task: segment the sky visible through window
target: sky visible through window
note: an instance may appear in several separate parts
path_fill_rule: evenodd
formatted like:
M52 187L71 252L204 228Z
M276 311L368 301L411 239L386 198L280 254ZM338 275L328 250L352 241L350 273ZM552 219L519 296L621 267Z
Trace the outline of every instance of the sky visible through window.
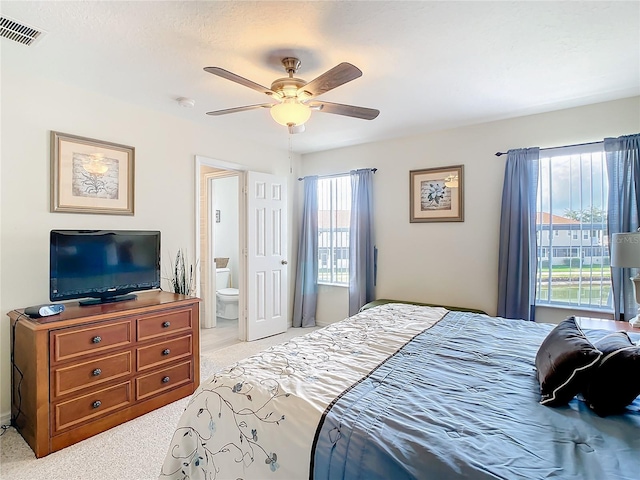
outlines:
M607 194L607 176L604 152L600 151L589 155L541 156L539 174L538 211L551 213L555 215L564 216L569 211L583 211L587 209L592 209L606 210Z

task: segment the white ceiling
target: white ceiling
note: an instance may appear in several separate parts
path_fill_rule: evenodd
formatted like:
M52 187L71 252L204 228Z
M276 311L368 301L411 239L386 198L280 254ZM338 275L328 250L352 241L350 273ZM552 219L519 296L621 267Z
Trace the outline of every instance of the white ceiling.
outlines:
M296 56L303 62L297 76L309 81L344 60L362 69L364 75L323 95L317 99L380 109L380 117L371 121L314 112L304 133L291 136L293 151L305 153L523 115L640 95L640 2L519 1L513 2L360 1L258 2L230 1L39 2L2 0L1 13L48 32L35 46L27 47L2 38L3 65L15 66L30 74L41 75L210 126L212 131L220 131L284 149L290 145L287 129L274 123L266 108L217 117L206 116L207 111L266 102L268 96L203 71L205 66L219 66L267 87L285 73L279 61L283 56ZM194 98L195 108L179 107L177 97Z

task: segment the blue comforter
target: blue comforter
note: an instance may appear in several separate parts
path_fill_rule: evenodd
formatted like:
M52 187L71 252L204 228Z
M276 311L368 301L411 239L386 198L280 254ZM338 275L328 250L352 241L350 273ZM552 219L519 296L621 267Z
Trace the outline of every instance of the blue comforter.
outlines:
M312 456L311 477L319 480L354 479L548 479L640 479L640 397L628 408L626 414L601 418L577 398L564 407L547 407L539 404L540 394L534 364L537 349L553 326L460 312L450 312L437 324L416 337L363 380L342 394L327 410L318 428ZM608 332L587 330L587 335L594 340Z

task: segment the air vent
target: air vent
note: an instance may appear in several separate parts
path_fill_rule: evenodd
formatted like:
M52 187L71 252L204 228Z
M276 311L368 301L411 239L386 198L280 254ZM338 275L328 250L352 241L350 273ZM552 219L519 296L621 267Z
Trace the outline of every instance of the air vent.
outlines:
M0 16L0 37L9 39L24 45L30 46L37 42L37 40L46 33L34 27L19 22L4 15Z

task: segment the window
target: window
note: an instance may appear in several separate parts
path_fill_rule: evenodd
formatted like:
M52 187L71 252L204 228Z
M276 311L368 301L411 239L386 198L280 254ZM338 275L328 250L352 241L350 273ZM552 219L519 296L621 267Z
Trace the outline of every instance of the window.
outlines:
M318 271L318 283L341 285L349 285L349 232L351 208L351 182L349 174L336 177L322 178L318 179L318 256L319 260Z
M536 305L570 306L592 309L612 310L611 284L606 226L608 183L605 157L602 143L583 146L541 150L537 202L537 231L554 231L547 242L538 245L538 267L536 283Z

